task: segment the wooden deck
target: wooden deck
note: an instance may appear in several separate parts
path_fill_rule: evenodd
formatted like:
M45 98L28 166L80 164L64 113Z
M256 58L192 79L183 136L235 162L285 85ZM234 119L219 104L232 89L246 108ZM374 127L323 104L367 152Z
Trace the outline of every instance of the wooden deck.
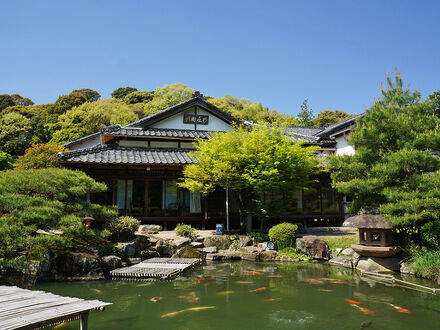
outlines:
M80 319L80 329L87 330L87 320L88 312L93 309L102 310L111 303L102 302L97 300L85 300L77 298L65 297L41 291L22 289L15 286L0 286L0 329L41 329L49 327L65 322Z
M197 258L152 258L135 265L114 270L110 272L110 276L114 279L128 279L132 278L139 279L160 279L162 280L175 278L188 269L192 268L201 262L201 260Z

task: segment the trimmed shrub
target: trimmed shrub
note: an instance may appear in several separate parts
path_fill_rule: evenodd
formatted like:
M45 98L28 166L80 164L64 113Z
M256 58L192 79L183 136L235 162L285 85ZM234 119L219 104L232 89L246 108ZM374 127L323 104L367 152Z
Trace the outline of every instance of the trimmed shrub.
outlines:
M191 238L195 236L196 234L196 229L191 227L191 225L179 224L178 224L175 229L177 235L179 236Z
M120 217L114 218L107 221L104 226L110 233L110 238L115 241L127 241L132 239L139 226L141 222L133 217L127 216L122 216Z
M294 224L290 223L282 223L272 227L269 231L269 239L276 244L279 250L281 250L287 247L291 247L295 241L295 237L298 226Z

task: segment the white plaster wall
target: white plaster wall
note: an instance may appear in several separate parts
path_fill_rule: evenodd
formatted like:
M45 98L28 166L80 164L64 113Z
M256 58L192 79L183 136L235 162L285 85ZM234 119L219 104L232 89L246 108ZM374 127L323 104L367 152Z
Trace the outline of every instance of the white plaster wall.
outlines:
M168 141L150 141L150 147L157 148L178 148L178 142Z
M341 136L335 138L336 142L336 155L341 155L339 156L346 155L353 155L355 152L355 150L347 141L348 136Z
M119 143L120 146L137 147L148 147L148 141L144 140L120 140Z
M197 115L208 115L209 117L208 125L204 125L196 124L198 125L190 124L184 124L183 121L184 114L195 114L194 110L195 109L191 108L154 124L149 127L156 128L181 129L194 130L194 129L208 131L231 131L235 129L222 120L198 107L197 109Z

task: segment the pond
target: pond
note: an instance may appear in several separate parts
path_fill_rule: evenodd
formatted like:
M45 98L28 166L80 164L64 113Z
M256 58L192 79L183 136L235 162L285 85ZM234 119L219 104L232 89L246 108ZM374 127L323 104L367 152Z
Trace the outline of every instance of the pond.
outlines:
M33 288L58 294L88 299L96 299L114 303L103 312L93 311L89 318L89 329L279 329L360 329L362 324L370 329L440 329L440 296L420 292L361 280L357 275L350 270L319 263L305 263L293 264L236 262L234 263L216 263L198 267L173 281L159 282L117 281L104 281L57 283L39 283ZM78 329L80 324L76 321L63 326L62 329Z

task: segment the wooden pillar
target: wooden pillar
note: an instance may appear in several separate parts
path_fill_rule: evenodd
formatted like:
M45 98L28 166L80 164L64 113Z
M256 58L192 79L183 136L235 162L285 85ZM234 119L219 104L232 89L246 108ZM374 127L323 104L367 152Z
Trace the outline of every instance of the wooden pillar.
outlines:
M202 230L205 230L206 228L206 221L208 218L208 210L207 206L208 208L207 201L208 197L206 195L204 198L204 204L205 208L204 217L202 221Z
M88 328L88 311L86 312L82 312L80 316L80 330L87 330Z
M149 209L148 211L149 202L148 185L149 182L147 178L145 181L145 202L144 200L145 206L144 205L145 209L144 215L149 215Z

